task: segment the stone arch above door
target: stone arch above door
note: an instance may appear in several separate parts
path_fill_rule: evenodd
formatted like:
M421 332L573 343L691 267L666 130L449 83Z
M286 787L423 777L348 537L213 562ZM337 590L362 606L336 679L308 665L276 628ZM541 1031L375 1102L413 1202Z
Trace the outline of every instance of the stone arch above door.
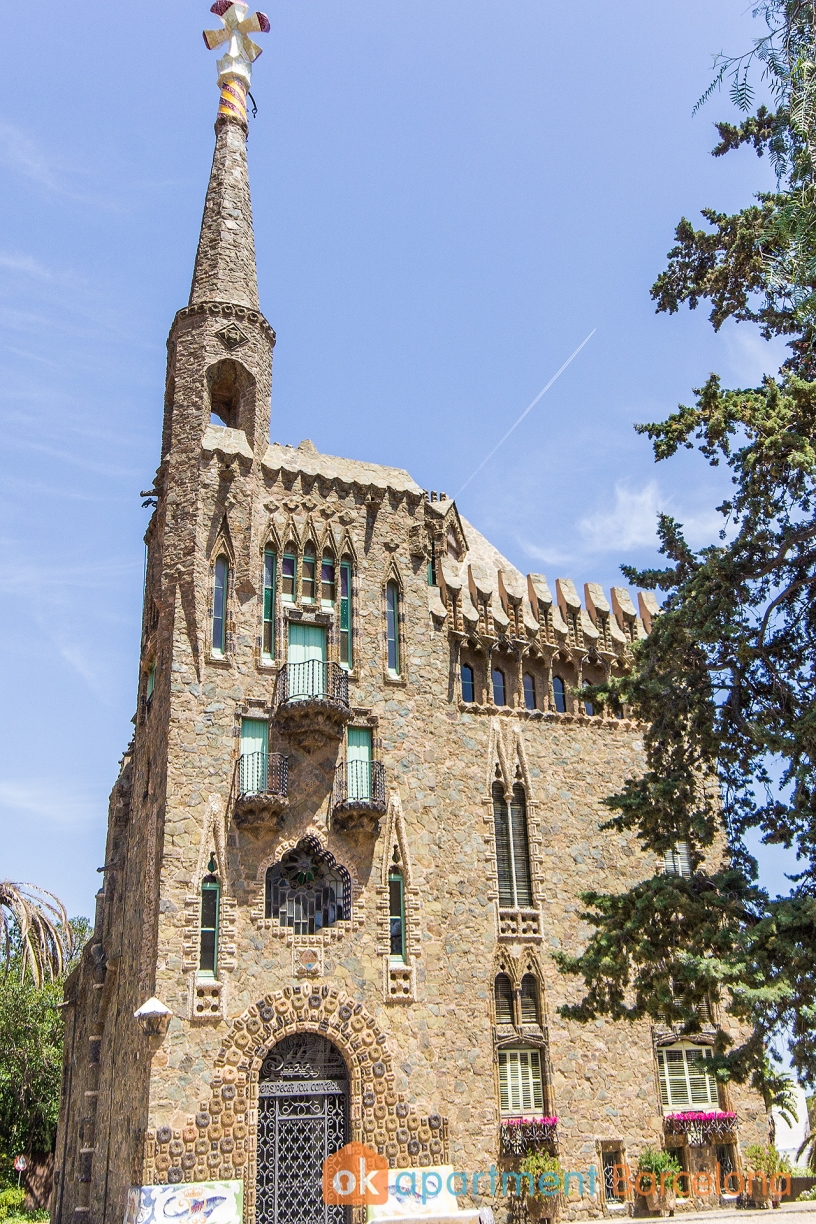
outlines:
M259 1072L268 1050L284 1037L297 1032L313 1032L325 1037L339 1049L348 1065L351 1096L351 1136L386 1155L392 1168L423 1167L449 1163L448 1118L406 1102L404 1094L397 1092L387 1035L362 1005L332 985L315 982L267 994L232 1021L214 1063L208 1099L201 1099L199 1112L188 1117L184 1128L161 1127L147 1131L145 1138L142 1185L244 1178L245 1221L255 1220L256 1133Z

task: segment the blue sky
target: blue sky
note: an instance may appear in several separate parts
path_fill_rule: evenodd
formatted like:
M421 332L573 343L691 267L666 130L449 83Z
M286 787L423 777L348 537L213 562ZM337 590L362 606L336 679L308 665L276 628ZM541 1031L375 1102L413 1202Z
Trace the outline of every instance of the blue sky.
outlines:
M519 568L613 584L620 564L653 560L655 512L668 507L684 522L695 545L712 539L722 478L691 454L656 468L631 423L662 418L716 369L731 385L753 385L781 354L745 326L713 335L704 311L656 317L647 291L664 264L676 221L708 204L729 211L772 182L768 165L746 150L721 161L710 158L714 120L732 115L724 95L692 119L692 106L711 78L712 54L747 47L754 29L742 0L553 4L532 0L279 2L253 80L258 108L249 146L262 307L276 330L272 438L290 444L309 436L322 451L406 467L423 486L454 493L590 330L594 338L460 498L460 508ZM4 875L54 889L75 913L90 914L103 854L107 796L130 733L135 700L146 512L139 501L158 464L166 336L174 313L187 299L211 155L217 98L215 60L200 39L209 6L196 0L137 8L90 0L80 9L48 1L27 10L0 84L0 172L5 215L0 240L3 604L0 787ZM768 847L761 861L768 883L784 888L781 852Z

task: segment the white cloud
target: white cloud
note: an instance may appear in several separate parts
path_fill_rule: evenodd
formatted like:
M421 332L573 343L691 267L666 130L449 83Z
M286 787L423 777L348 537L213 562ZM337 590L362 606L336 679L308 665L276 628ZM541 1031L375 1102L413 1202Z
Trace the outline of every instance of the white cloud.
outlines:
M770 341L764 340L754 328L734 324L724 329L729 361L734 379L743 387L758 385L765 374L776 375L784 361L791 355L784 338L778 337Z
M593 551L622 551L645 547L654 547L656 543L656 520L658 512L663 506L657 482L651 481L638 492L621 483L616 484L614 505L610 508L579 520L578 528L586 547Z
M538 546L523 538L517 537L518 544L527 555L547 565L562 565L569 564L572 560L572 556L556 549L545 546Z
M0 162L29 178L52 190L60 190L60 186L46 157L22 130L8 123L0 123Z
M100 813L99 805L84 791L71 791L63 779L51 781L39 778L35 780L0 780L0 807L10 812L22 813L59 826L76 826L99 819Z

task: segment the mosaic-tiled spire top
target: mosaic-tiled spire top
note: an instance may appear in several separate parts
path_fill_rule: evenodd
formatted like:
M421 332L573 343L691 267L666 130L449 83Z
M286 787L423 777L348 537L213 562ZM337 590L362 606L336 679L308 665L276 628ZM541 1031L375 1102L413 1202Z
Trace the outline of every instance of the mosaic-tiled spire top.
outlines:
M216 146L204 211L190 297L190 305L206 301L219 301L259 309L254 238L246 150L246 97L251 78L251 64L261 54L261 48L249 37L250 33L269 31L269 21L262 12L247 16L248 5L230 0L218 0L211 9L221 20L223 28L204 32L205 43L211 48L227 45L225 53L218 62L221 95L216 131Z
M262 49L249 35L253 33L268 33L270 29L269 19L263 12L257 12L248 17L248 5L240 0L217 0L210 10L223 22L220 29L203 31L203 37L208 48L213 49L227 44L226 52L218 61L218 81L222 91L219 115L246 123L246 96L251 82L252 64L262 54Z

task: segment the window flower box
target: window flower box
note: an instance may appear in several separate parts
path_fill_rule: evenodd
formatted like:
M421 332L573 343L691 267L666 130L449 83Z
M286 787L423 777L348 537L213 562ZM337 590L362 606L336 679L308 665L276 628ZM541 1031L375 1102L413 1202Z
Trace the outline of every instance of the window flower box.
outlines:
M543 1147L553 1145L555 1141L558 1118L553 1116L525 1117L501 1120L500 1137L502 1154L520 1156Z
M732 1133L736 1126L737 1116L735 1112L723 1111L702 1112L698 1111L685 1111L664 1115L664 1129L667 1133L678 1135L684 1134L693 1146L719 1139Z

